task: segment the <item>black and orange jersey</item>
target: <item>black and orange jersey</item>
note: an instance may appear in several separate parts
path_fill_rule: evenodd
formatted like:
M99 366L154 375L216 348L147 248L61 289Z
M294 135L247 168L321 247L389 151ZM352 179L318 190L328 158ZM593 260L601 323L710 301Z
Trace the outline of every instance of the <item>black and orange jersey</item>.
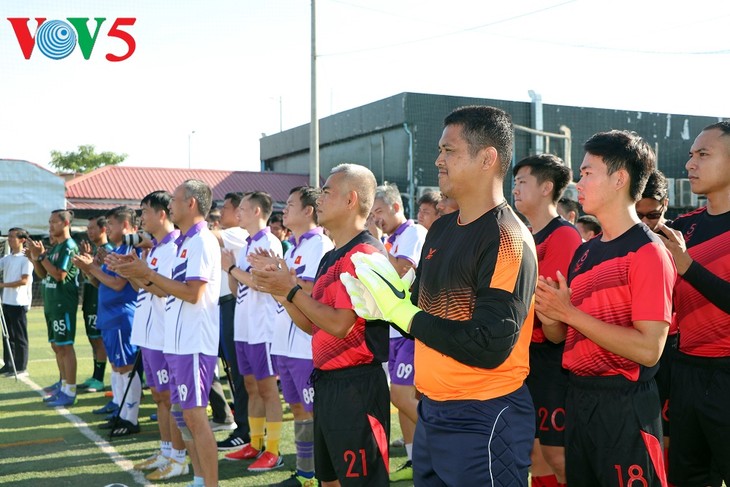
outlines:
M415 381L417 389L433 400L440 401L462 399L484 400L506 395L520 388L529 371L529 349L534 313L534 294L537 277L537 259L532 236L510 207L504 202L470 223L461 226L457 213L446 215L435 221L427 235L413 288L413 299L423 311L413 317L410 332L416 338L415 357Z
M557 280L557 272L561 271L562 275L567 277L569 265L577 248L581 245L582 241L580 234L576 228L566 220L558 216L549 222L547 226L534 235L538 264L539 275ZM543 343L546 339L540 322L536 315L534 322L532 337L532 342Z
M345 338L340 339L312 325L312 348L314 367L323 370L333 370L374 363L380 363L388 361L389 345L389 323L382 321L366 321L358 316L355 325ZM355 277L356 273L351 257L355 252L372 253L380 252L386 255L383 245L367 231L363 231L342 247L334 249L325 254L320 263L312 293L312 298L333 308L346 309L354 309L345 287L340 280L340 273L348 272Z
M644 223L638 223L618 237L605 243L599 238L593 238L579 247L570 265L568 282L572 292L571 303L584 312L606 323L623 327L632 327L635 321L663 321L670 324L672 307L672 292L676 278L676 271L672 257L657 236ZM606 350L569 326L567 333L562 365L576 376L611 376L622 375L632 381L647 380L655 374L657 366L648 368L628 359Z
M675 290L674 302L680 336L679 341L679 349L686 354L707 357L730 357L730 212L718 215L710 215L704 207L676 219L670 226L680 231L684 236L689 255L694 261L684 275L678 279Z

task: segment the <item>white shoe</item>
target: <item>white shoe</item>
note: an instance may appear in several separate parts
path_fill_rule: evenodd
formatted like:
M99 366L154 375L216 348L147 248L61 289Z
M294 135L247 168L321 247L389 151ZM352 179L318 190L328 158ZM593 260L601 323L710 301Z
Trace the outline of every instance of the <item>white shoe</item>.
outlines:
M134 465L134 470L142 471L143 470L155 470L168 464L168 459L162 455L161 451L159 451L139 463Z
M172 478L183 475L187 475L189 472L189 465L186 463L180 463L172 459L167 459L168 463L163 467L161 467L144 477L149 480L163 480Z
M212 431L231 431L236 429L238 425L234 422L228 423L220 423L215 421L211 419L209 422Z

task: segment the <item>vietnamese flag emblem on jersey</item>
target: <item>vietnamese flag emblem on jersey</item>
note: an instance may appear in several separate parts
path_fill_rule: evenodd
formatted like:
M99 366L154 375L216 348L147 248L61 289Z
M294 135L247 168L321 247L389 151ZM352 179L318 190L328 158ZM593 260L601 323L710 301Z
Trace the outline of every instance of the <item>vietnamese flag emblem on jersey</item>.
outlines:
M302 257L303 256L297 256L294 262L295 265L299 265L301 263Z

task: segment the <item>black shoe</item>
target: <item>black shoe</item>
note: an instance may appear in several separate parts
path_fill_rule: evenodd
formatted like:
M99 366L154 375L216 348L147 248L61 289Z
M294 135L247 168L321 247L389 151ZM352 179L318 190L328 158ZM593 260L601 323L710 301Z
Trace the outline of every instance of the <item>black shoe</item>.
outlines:
M246 444L250 442L250 439L249 441L234 434L230 434L229 437L224 440L217 442L217 449L220 451L232 450L241 448Z
M111 429L115 426L115 422L114 418L110 418L105 422L99 425L99 429ZM122 424L121 423L122 419L121 418L116 421L116 425Z
M111 433L111 437L120 437L138 433L140 432L140 428L139 424L134 424L127 420L120 419L117 423L117 425Z
M270 484L270 487L314 487L318 485L317 478L306 478L298 475L294 471L290 477L278 483L274 484Z
M0 367L0 374L4 374L10 372L10 368L5 365L6 366Z

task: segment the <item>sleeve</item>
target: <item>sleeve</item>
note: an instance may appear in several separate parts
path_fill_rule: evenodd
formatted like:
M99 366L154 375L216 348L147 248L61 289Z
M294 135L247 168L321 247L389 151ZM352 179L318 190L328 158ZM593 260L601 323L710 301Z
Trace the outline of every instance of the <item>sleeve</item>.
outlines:
M567 278L570 265L576 250L582 243L580 235L575 228L564 225L554 231L553 235L549 237L548 245L543 258L538 265L539 275L556 279L558 270Z
M726 281L713 273L694 260L682 277L690 284L711 303L726 313L730 314L730 300L727 299L730 294L730 282Z
M314 281L321 260L325 252L324 241L322 237L318 237L311 240L311 247L308 249L306 254L302 256L302 261L300 265L297 265L297 274L300 279L307 281Z
M197 239L191 240L188 248L187 267L185 281L202 281L206 282L210 281L214 272L220 272L220 269L214 269L214 260L211 252L206 249L202 238L199 235Z
M69 272L73 266L72 259L75 254L74 249L67 245L63 245L59 253L59 257L56 265L58 269L64 272Z
M672 295L677 276L675 265L670 253L661 243L654 242L643 246L637 251L629 269L629 279L632 297L632 321L662 321L672 323Z
M26 261L23 265L23 269L21 272L21 276L26 275L31 276L33 272L33 265L30 260L26 259Z
M421 255L421 252L425 238L425 234L421 235L416 225L412 225L405 229L403 233L398 238L395 244L390 250L390 254L397 258L402 258L407 260L413 264L417 265Z
M508 251L502 251L495 245L488 247L479 263L479 285L471 318L465 321L451 320L420 312L414 316L410 330L410 334L429 347L466 365L489 369L496 368L508 358L519 338L521 328L528 316L532 299L537 271L534 255L528 252L528 246L522 242L523 252L519 262L511 261L506 266L504 259L509 253L513 259L514 254ZM529 282L521 283L510 291L506 290L505 286L493 287L494 282L503 283L513 278L517 281L522 273L534 274ZM531 290L521 295L516 292L518 288ZM506 273L516 274L515 276L501 275ZM528 258L533 262L524 262ZM514 245L517 241L506 244Z

